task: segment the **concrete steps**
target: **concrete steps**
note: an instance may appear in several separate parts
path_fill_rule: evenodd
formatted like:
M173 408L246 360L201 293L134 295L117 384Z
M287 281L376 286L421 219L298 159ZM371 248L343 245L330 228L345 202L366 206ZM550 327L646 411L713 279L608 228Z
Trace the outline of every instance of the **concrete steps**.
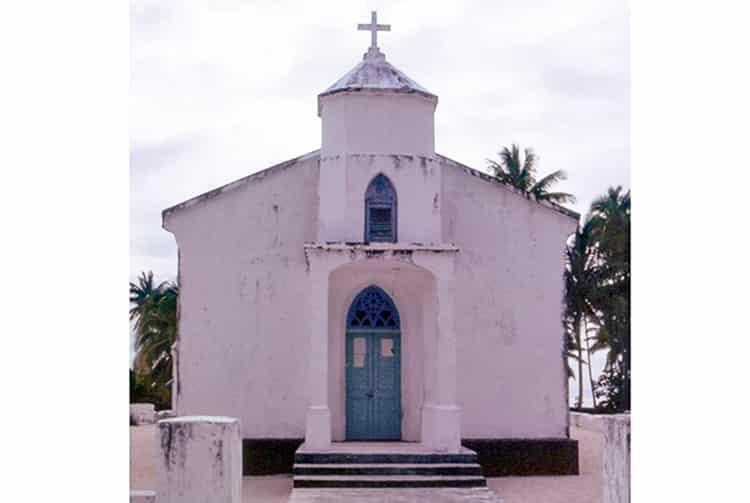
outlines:
M294 488L288 501L290 503L503 503L501 499L487 487L476 487L474 488L408 488L390 489L386 488L374 489L349 489L341 488L337 489Z
M481 466L476 463L449 463L393 464L353 464L295 464L292 474L303 476L334 475L417 475L426 476L445 475L482 476Z
M442 453L418 452L414 447L406 447L396 444L391 452L384 452L382 446L375 452L367 452L367 446L363 446L360 452L352 452L350 447L342 447L343 452L310 452L301 448L295 455L295 464L293 470L294 488L475 488L486 487L486 481L484 477L475 452L465 449L456 453Z
M330 476L294 476L294 488L431 488L444 487L448 488L467 487L486 487L486 480L481 476L477 477L457 476L420 476L391 475L387 476L348 476L344 477Z
M376 453L364 452L360 453L344 452L323 452L317 453L296 451L295 456L295 463L314 464L321 463L340 464L344 463L375 464L395 463L414 464L448 463L453 464L462 463L477 463L477 454L465 448L463 453L418 453L398 452L386 453L380 452Z

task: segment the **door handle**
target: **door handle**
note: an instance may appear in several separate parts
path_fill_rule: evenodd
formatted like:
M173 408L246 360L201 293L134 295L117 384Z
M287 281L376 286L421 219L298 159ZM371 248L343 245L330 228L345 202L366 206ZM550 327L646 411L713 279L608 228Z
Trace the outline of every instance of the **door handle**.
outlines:
M373 398L374 397L374 393L372 392L368 392L364 394L369 398Z

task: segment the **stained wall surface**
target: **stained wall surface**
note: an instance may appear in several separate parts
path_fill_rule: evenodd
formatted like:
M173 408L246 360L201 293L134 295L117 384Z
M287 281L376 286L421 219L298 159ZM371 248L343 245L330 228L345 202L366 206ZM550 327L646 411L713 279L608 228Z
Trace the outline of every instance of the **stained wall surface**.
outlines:
M378 154L419 155L426 156L434 154L434 112L437 100L417 95L386 92L359 91L355 92L339 93L321 98L322 138L321 152L324 157L333 154Z
M280 168L273 168L251 180L165 215L165 227L174 233L179 249L180 314L179 325L177 415L224 415L240 419L243 438L303 438L305 425L307 354L306 320L304 314L306 266L302 242L316 239L318 156Z
M353 209L342 214L338 229L353 241L362 241L364 192L371 178L381 171L392 179L399 197L399 242L451 242L459 248L456 259L455 326L457 341L458 393L463 438L531 438L567 436L566 376L562 358L563 334L561 327L563 252L565 240L575 229L576 219L528 200L441 157L369 156L346 156L337 161L346 172L341 185L343 198L318 186L323 162L316 155L219 193L165 215L165 226L175 234L180 251L179 281L181 285L177 415L223 415L240 418L243 438L300 438L304 437L309 341L304 299L309 287L303 243L318 240L324 200ZM390 269L362 266L329 278L329 322L329 358L332 364L328 382L334 440L343 439L343 320L350 300L371 281L391 293L403 317L404 360L402 366L403 439L419 441L421 407L426 387L421 340L433 326L425 296L430 281Z
M363 242L364 236L365 193L370 182L379 174L387 176L395 188L397 195L397 238L400 243L441 243L440 191L441 187L439 166L435 156L355 154L351 155L335 155L321 158L320 179L319 241Z
M455 314L458 345L458 397L462 420L462 437L467 438L520 438L565 437L567 428L567 378L563 361L563 331L561 325L563 289L564 246L566 239L576 229L576 219L524 198L514 191L476 176L457 164L444 160L441 164L442 178L442 222L444 239L460 248L456 261L456 295Z

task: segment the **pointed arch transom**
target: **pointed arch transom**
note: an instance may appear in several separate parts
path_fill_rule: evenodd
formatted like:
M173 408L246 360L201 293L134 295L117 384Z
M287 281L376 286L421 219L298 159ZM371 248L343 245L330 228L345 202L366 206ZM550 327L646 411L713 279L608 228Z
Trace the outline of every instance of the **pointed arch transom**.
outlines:
M351 304L347 318L347 328L360 329L400 329L400 317L395 305L388 294L380 288L372 284L366 288L357 295Z

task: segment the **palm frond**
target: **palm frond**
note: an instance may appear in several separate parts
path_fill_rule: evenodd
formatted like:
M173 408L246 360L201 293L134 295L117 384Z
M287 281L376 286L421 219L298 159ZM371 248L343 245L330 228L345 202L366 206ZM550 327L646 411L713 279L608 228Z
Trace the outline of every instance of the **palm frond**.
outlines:
M559 182L568 179L565 171L561 170L557 170L543 177L537 181L531 188L531 192L535 194L542 193L548 191L551 186Z
M547 201L559 204L573 203L577 202L575 196L569 193L561 192L544 192L534 197L538 201Z
M536 172L536 162L538 158L533 148L529 147L524 150L524 156L523 171L527 173L531 180L533 180ZM518 148L516 145L516 149Z

